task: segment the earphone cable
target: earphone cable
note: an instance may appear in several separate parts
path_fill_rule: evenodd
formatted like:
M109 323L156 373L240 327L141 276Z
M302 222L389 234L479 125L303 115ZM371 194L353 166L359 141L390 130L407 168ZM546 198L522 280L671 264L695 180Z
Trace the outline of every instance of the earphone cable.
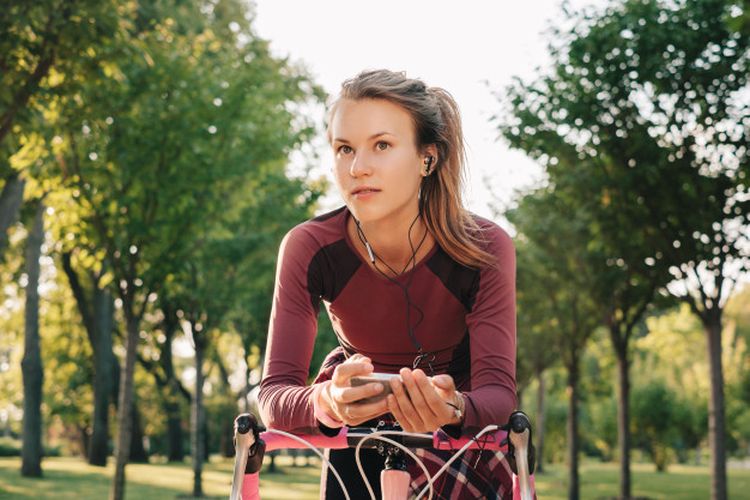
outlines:
M367 249L374 267L378 273L385 277L388 281L399 287L404 294L406 305L406 319L407 333L411 341L417 350L417 354L412 367L417 368L425 359L431 376L435 374L432 362L435 358L434 354L425 352L423 347L416 337L415 331L424 318L424 312L416 304L412 303L409 293L409 289L414 276L414 272L409 276L406 284L403 285L395 279L387 275L378 265L378 259L396 276L403 274L411 261L413 271L416 266L416 255L426 239L427 231L423 234L422 238L416 248L416 250L411 239L411 230L421 214L419 212L409 227L407 235L410 247L412 251L412 255L404 269L401 273L398 273L381 258L377 254L370 245L358 220L354 217L358 237L362 243ZM411 311L412 307L417 310L420 316L415 325L411 325Z

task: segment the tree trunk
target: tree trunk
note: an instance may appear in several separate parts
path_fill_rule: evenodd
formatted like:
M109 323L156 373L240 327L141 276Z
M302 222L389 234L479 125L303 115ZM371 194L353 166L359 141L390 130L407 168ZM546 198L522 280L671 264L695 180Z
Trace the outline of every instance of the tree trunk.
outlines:
M567 430L568 450L569 481L568 488L568 496L569 500L578 500L580 495L578 468L578 455L579 449L578 426L578 360L573 360L573 364L567 367L568 371L568 386L569 400Z
M128 462L137 463L148 463L148 453L144 446L144 441L143 428L141 418L135 397L132 404L132 411L131 415L132 421L132 434Z
M726 456L725 439L725 418L724 385L722 362L722 347L721 343L722 323L721 316L717 315L704 325L707 337L708 345L711 396L709 402L709 441L711 452L711 469L712 475L711 500L727 500Z
M87 292L72 264L72 252L64 252L61 259L62 267L68 278L69 283L90 342L94 359L94 372L92 382L94 397L93 408L92 433L88 450L88 461L90 465L105 466L109 450L109 403L117 400L117 383L119 371L112 347L112 338L114 327L114 304L110 293L105 289L99 288L99 278L104 272L103 268L98 275L90 271L91 294ZM93 297L92 304L89 303L89 296Z
M125 344L126 350L124 366L120 373L118 416L118 440L115 454L116 458L115 470L112 488L110 492L110 500L123 500L125 490L125 468L129 455L132 430L132 417L133 379L137 346L139 340L138 327L138 322L133 314L131 299L127 296L128 300L123 304L126 318L127 335Z
M172 341L179 325L176 317L170 309L163 308L164 315L163 328L166 339L161 348L160 362L164 370L166 381L164 391L165 410L167 414L168 449L168 461L183 462L185 455L183 441L182 418L180 400L183 396L179 381L176 376L173 363Z
M94 406L93 429L90 443L88 463L95 466L106 466L108 452L109 430L109 405L114 383L114 364L116 360L112 348L113 315L114 311L112 296L107 292L94 287L94 337L96 344L94 348L94 361L95 365L93 385L94 389Z
M539 371L537 374L538 386L537 394L536 423L536 428L534 433L536 444L536 473L543 473L544 428L545 418L545 384L544 371Z
M76 426L77 428L80 439L80 449L82 457L88 460L88 455L90 444L90 438L87 427L80 424Z
M43 216L45 208L41 200L37 208L32 230L28 235L26 259L28 281L26 288L24 354L21 364L22 368L24 399L23 403L22 458L21 475L29 477L38 477L42 476L41 461L43 452L41 438L42 427L41 408L43 373L40 349L39 320L39 299L38 288L39 284L41 247L44 239Z
M23 199L23 195L25 186L25 180L19 178L17 174L14 174L5 179L5 183L0 194L0 256L2 256L8 243L8 230L18 219Z
M200 333L194 331L195 345L195 357L196 383L194 395L191 405L191 447L194 477L193 494L194 498L203 496L202 487L202 466L204 454L203 423L202 393L204 380L203 367L204 347L199 339Z
M223 418L220 426L222 430L220 438L220 448L222 456L226 458L230 458L234 456L235 452L233 440L233 428L234 426L233 419Z
M627 344L623 346L621 342L615 349L617 357L618 377L618 393L617 406L618 428L618 444L620 455L620 498L624 500L631 498L631 479L630 456L630 430L629 425L630 419L629 396L630 392L629 371L629 364Z
M175 395L167 394L168 399L165 405L167 416L168 461L173 462L182 462L184 458L182 423L180 412L180 406Z

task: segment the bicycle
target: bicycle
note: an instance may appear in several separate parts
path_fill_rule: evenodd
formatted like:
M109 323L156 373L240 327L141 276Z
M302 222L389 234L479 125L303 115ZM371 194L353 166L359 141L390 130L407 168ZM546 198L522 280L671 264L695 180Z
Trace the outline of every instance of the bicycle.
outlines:
M280 449L299 449L310 448L329 466L347 499L351 498L339 474L318 448L338 449L355 448L358 468L370 493L370 498L375 498L371 485L367 481L359 457L359 451L363 448L377 449L386 459L380 478L383 500L404 500L408 498L411 477L406 470L405 457L409 456L421 467L427 479L427 485L415 496L418 500L429 492L428 498L432 499L434 483L461 454L469 449L482 449L502 452L513 470L513 500L531 500L535 498L533 475L533 446L531 442L531 427L527 416L521 412L514 412L505 426L489 425L473 436L463 436L456 440L439 431L429 434L408 433L394 428L345 427L334 437L318 435L299 435L272 429L263 431L252 414L240 414L234 421L235 458L232 489L230 500L260 500L259 487L261 466L265 452ZM435 475L431 476L424 465L411 450L419 448L457 451Z

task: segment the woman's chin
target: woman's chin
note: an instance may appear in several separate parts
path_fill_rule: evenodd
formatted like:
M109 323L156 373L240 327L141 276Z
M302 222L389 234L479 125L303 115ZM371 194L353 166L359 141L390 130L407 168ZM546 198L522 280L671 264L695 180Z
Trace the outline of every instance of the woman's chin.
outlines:
M379 219L382 215L379 210L374 210L370 207L363 207L359 205L355 202L356 203L348 203L347 205L349 210L356 220L361 223L365 223L374 221Z

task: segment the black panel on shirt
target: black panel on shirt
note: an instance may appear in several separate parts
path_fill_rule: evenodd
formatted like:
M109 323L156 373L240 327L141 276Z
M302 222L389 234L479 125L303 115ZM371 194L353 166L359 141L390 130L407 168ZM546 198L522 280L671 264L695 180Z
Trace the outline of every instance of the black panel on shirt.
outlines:
M316 309L321 298L331 302L335 300L362 263L360 259L351 250L344 239L342 239L323 247L314 255L310 263L307 274L308 286L313 304Z
M463 391L467 391L471 390L471 382L469 374L471 373L470 337L470 336L467 329L461 341L454 349L446 372L453 378L457 389Z
M430 258L427 264L429 268L440 280L449 291L455 296L469 313L472 309L479 289L480 271L475 269L469 268L458 263L449 256L442 248L438 248L434 255Z

